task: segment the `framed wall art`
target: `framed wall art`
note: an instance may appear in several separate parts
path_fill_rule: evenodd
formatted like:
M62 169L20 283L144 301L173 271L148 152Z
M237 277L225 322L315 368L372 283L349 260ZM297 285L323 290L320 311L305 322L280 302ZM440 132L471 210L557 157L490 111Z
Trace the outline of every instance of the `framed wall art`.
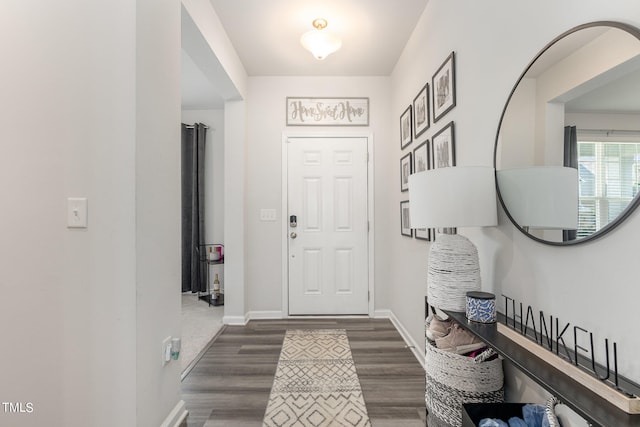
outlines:
M421 144L413 150L413 168L412 173L421 172L430 169L430 157L429 140L427 140Z
M436 122L456 105L455 65L455 54L452 52L432 77L432 99L434 122Z
M430 148L429 140L427 140L421 144L413 150L413 173L425 171L431 168L430 163ZM417 239L431 241L431 229L414 229L414 237Z
M416 138L423 133L429 128L430 124L429 97L428 99L429 86L427 82L414 99L413 102L413 121L414 137Z
M415 229L414 234L415 239L430 241L431 239L431 229Z
M452 121L448 124L432 137L433 168L438 168L454 166L456 165L455 160L455 145L454 122Z
M401 145L401 149L403 149L409 145L412 141L412 108L410 104L400 117L400 131Z
M400 162L401 182L401 192L408 191L408 179L412 172L412 153L410 152L401 158Z
M400 201L400 209L401 231L401 235L407 236L409 237L413 237L413 231L410 225L410 220L409 201Z

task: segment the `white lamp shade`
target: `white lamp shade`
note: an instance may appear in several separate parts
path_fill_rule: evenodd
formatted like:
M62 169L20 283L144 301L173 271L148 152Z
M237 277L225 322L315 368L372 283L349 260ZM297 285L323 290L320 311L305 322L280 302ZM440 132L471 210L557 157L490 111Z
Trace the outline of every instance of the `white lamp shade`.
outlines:
M444 228L478 226L497 226L497 213L494 169L490 167L470 166L468 167L455 167L439 168L410 175L408 182L410 205L410 219L412 228Z
M341 39L337 36L323 29L315 29L302 34L300 41L303 47L311 52L316 59L322 60L332 53L340 49L342 45Z
M497 179L501 197L510 215L519 226L532 228L547 229L577 229L578 219L578 171L574 168L555 166L541 166L535 167L501 170L497 171Z

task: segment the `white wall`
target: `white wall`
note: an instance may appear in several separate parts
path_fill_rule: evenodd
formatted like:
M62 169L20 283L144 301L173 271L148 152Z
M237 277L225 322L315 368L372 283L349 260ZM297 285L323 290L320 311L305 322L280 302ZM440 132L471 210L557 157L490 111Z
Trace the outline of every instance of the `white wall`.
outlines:
M594 134L598 135L598 131L609 130L637 131L640 120L638 114L602 114L580 113L566 113L565 120L566 125L574 125L590 134ZM625 140L625 134L615 134L615 131L611 136ZM588 132L590 130L593 132Z
M594 0L558 2L551 0L524 3L505 0L495 0L490 4L468 0L430 0L426 9L392 76L392 124L398 118L420 88L452 50L456 52L457 105L442 121L442 125L454 119L456 127L456 156L458 165L492 165L493 151L498 122L505 101L515 81L533 56L553 38L574 26L596 20L618 20L640 27L640 9L635 2L616 0L605 3ZM640 297L640 288L636 283L637 269L633 260L640 230L640 219L637 211L624 224L609 235L597 241L573 247L550 247L530 240L515 229L503 213L499 216L500 225L494 228L458 230L478 244L481 261L483 288L499 294L503 293L594 332L596 339L610 338L618 343L619 371L640 382L640 365L636 356L640 349L639 335L626 333L634 322L635 303ZM389 259L390 274L403 290L394 293L391 308L411 330L417 341L423 335L422 318L414 318L404 312L409 296L417 299L424 294L427 246L396 234L389 242L395 256ZM404 154L398 144L389 168ZM438 123L427 132L427 138L442 126ZM390 199L400 200L403 196L397 192L390 194ZM395 213L393 222L400 221Z
M3 326L3 349L0 366L0 395L3 402L33 402L32 414L7 414L0 410L0 425L23 426L157 426L179 402L179 368L161 370L158 335L179 333L179 293L170 298L166 291L177 284L179 260L178 181L176 152L171 147L179 136L179 16L180 2L163 2L162 7L145 2L78 1L1 2L0 6L1 48L4 65L0 69L0 192L2 207L0 219L0 322ZM66 197L87 197L89 201L89 228L82 230L66 229Z
M153 427L173 422L186 411L180 397L180 383L181 363L173 361L162 367L161 353L162 343L167 336L179 337L181 332L180 262L181 232L180 110L181 97L180 78L180 23L181 5L179 0L158 3L154 0L136 0L136 134L135 168L136 288L136 417L136 427Z
M183 35L189 40L183 40L183 46L191 57L201 69L205 76L225 100L237 100L246 97L246 72L217 15L210 1L206 0L182 0L182 4L190 19L183 20L183 25L188 27ZM195 27L191 26L192 21Z
M246 105L245 101L229 101L225 103L224 116L225 140L224 144L225 178L224 198L225 262L225 315L222 321L226 324L244 324L247 311L246 256L246 248L249 238L246 233L245 217L246 195L246 175L247 135Z
M252 312L282 312L282 259L281 252L282 238L282 197L281 190L282 168L282 135L285 130L294 132L372 132L374 140L375 182L376 259L375 268L376 290L376 309L389 308L387 291L391 282L386 270L386 258L388 254L385 243L389 236L389 188L395 188L400 179L385 166L395 142L389 128L390 103L389 78L383 77L251 77L248 84L247 135L247 185L245 195L246 199L247 261L248 309ZM348 97L370 97L370 126L354 128L286 127L285 101L287 96ZM276 209L278 220L274 222L260 222L259 215L261 208Z

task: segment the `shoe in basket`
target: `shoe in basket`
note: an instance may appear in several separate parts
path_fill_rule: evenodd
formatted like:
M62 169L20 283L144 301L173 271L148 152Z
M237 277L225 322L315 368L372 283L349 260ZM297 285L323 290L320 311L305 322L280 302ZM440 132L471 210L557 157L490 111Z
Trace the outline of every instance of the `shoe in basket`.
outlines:
M457 354L464 354L486 346L486 344L463 328L456 323L452 323L449 334L442 338L435 339L436 345L440 350L453 352Z
M428 325L426 331L426 335L429 340L434 341L439 338L443 338L448 335L452 324L452 319L441 320L437 315L433 314L426 320Z

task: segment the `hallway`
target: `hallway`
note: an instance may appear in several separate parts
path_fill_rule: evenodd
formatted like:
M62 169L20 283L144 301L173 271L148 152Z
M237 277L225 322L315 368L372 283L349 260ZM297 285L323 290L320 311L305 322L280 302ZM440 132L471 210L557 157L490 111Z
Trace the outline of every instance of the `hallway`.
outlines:
M372 427L421 427L425 426L424 383L424 371L389 320L361 318L357 319L315 319L251 321L245 326L228 326L182 382L182 396L189 412L187 427L261 426L278 360L285 331L294 328L319 329L341 328L346 329Z

